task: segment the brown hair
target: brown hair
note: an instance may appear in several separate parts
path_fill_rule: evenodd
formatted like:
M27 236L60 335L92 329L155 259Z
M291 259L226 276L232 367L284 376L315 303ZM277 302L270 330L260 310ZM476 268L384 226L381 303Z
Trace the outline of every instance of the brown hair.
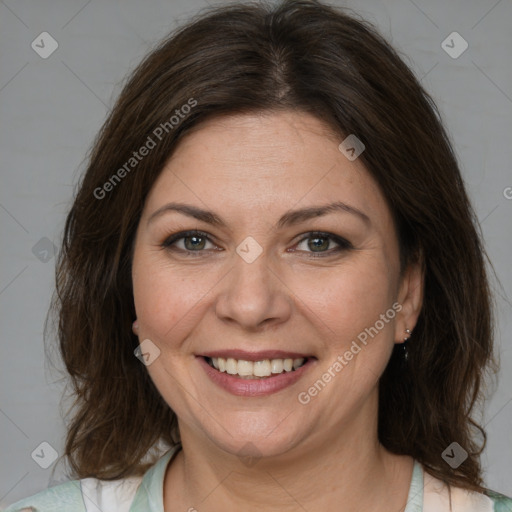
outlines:
M395 51L367 22L316 1L288 1L272 7L261 3L217 7L189 22L152 51L132 74L98 136L66 222L58 268L54 308L57 313L61 355L72 382L75 405L68 430L65 454L76 477L112 479L143 473L149 465L143 460L159 441L171 446L179 441L176 416L157 391L145 368L133 354L139 342L130 329L135 316L131 278L131 260L134 235L149 190L183 135L210 117L240 113L294 110L313 114L343 138L353 133L367 146L360 158L380 186L394 216L399 237L402 269L419 258L423 262L425 279L423 308L409 345L409 361L404 368L396 345L379 385L379 440L389 451L414 457L435 477L468 489L483 491L479 456L486 444L485 431L470 416L475 405L481 398L481 383L487 366L497 370L493 352L492 313L481 235L455 157L433 101ZM454 440L470 454L455 472L440 456ZM143 158L134 160L134 153L150 139L157 144ZM472 427L484 435L481 448L473 438Z

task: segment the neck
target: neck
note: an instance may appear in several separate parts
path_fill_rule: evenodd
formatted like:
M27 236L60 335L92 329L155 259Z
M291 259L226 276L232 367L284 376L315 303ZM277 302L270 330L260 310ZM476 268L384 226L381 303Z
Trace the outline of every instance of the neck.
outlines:
M413 461L411 457L394 455L383 448L377 441L376 422L368 429L367 417L363 421L355 422L352 429L346 426L341 427L338 434L327 442L325 435L310 436L308 440L280 455L250 459L239 457L220 448L207 439L187 429L181 429L182 449L168 468L164 484L164 510L175 510L178 503L182 510L199 510L203 512L242 510L249 512L261 512L309 510L341 511L346 512L387 510L404 511L412 475Z

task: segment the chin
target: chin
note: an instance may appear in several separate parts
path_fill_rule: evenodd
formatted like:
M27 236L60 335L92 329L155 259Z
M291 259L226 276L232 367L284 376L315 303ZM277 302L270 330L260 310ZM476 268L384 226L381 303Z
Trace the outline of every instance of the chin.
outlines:
M215 432L208 432L206 437L220 449L230 454L243 458L277 457L283 455L288 452L300 443L301 436L299 432L289 430L291 426L287 421L282 419L275 421L271 424L262 422L261 418L257 421L261 426L247 424L247 429L242 426L233 424L232 427L228 422L224 425L227 431L220 429Z

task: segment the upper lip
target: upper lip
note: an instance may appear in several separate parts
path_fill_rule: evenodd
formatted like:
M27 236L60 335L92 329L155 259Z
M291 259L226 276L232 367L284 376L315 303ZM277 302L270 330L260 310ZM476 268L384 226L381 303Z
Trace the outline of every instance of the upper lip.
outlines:
M237 349L225 349L223 350L219 350L206 352L199 355L203 357L213 358L217 358L221 357L226 359L231 358L239 360L254 361L259 361L269 359L295 359L313 357L309 354L294 352L290 352L278 350L272 350L253 352Z

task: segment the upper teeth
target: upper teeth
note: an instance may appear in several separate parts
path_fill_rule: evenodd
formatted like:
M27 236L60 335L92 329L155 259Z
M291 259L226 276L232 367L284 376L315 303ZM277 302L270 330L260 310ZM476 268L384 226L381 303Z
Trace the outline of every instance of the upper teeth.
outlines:
M233 358L211 358L212 365L220 371L233 375L237 374L242 377L266 377L272 374L279 374L284 371L289 372L298 368L303 365L305 358L300 358L294 359L290 358L284 359L269 359L257 361L237 360Z

